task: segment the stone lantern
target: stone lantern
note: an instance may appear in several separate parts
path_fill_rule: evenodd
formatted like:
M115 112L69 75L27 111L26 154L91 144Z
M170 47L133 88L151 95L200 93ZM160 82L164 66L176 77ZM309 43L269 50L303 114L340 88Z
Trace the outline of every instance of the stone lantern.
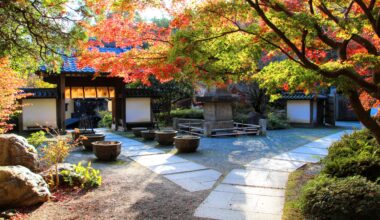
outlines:
M203 102L204 116L204 133L207 137L211 135L212 130L233 130L234 126L232 107L232 103L237 99L225 89L221 88L213 88L206 92L204 96L196 97L197 101Z

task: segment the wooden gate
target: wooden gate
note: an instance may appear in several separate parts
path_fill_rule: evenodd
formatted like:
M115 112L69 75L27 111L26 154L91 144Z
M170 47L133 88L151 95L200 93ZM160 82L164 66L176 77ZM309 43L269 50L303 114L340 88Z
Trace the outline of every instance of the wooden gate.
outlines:
M328 99L326 100L325 109L325 124L327 124L331 126L335 126L335 120L336 122L335 115L335 105L336 101L335 100L335 96L328 96Z

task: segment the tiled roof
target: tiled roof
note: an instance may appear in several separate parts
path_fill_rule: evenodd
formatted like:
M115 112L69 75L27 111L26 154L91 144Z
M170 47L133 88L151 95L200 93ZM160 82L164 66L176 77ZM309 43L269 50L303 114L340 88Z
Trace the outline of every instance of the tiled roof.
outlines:
M311 100L316 98L319 99L324 99L328 98L324 95L310 94L306 94L301 92L297 92L295 93L282 93L282 99L287 100Z
M82 69L79 69L77 66L77 59L78 58L74 57L63 56L63 65L61 69L61 72L64 73L95 73L95 71L94 69L90 67L86 67ZM124 52L129 50L132 48L125 48L107 47L102 47L98 48L101 53L103 53L112 52L116 54L124 53ZM45 66L41 66L40 69L42 72L46 72L46 68Z
M57 98L58 95L57 90L56 88L22 88L20 89L24 91L24 93L30 93L33 95L26 98Z

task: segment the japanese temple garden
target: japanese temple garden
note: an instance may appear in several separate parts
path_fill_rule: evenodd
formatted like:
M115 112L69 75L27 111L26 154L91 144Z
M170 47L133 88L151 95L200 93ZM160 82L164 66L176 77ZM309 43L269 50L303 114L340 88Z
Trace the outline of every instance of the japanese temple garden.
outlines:
M148 219L301 220L305 219L334 220L349 219L380 220L380 1L372 0L333 1L267 0L140 1L128 0L6 0L0 3L0 220L4 219Z

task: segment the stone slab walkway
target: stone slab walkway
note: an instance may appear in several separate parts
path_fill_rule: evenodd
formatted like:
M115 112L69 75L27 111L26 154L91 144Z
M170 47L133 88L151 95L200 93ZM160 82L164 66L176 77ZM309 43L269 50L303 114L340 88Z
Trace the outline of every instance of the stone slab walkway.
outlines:
M289 173L295 170L303 165L307 162L316 162L328 154L328 148L332 142L339 140L341 136L351 131L347 130L324 137L287 152L275 156L271 158L261 158L253 161L247 164L244 169L235 169L231 171L196 210L194 215L197 217L226 220L252 219L257 220L272 220L281 219L284 202L284 195Z
M186 190L192 192L210 189L212 188L221 175L221 173L219 172L201 165L171 154L165 153L164 151L157 149L138 141L125 137L108 132L104 130L97 131L106 135L106 140L120 141L122 144L122 150L121 155L125 156L131 159L155 173L162 175L169 180Z

